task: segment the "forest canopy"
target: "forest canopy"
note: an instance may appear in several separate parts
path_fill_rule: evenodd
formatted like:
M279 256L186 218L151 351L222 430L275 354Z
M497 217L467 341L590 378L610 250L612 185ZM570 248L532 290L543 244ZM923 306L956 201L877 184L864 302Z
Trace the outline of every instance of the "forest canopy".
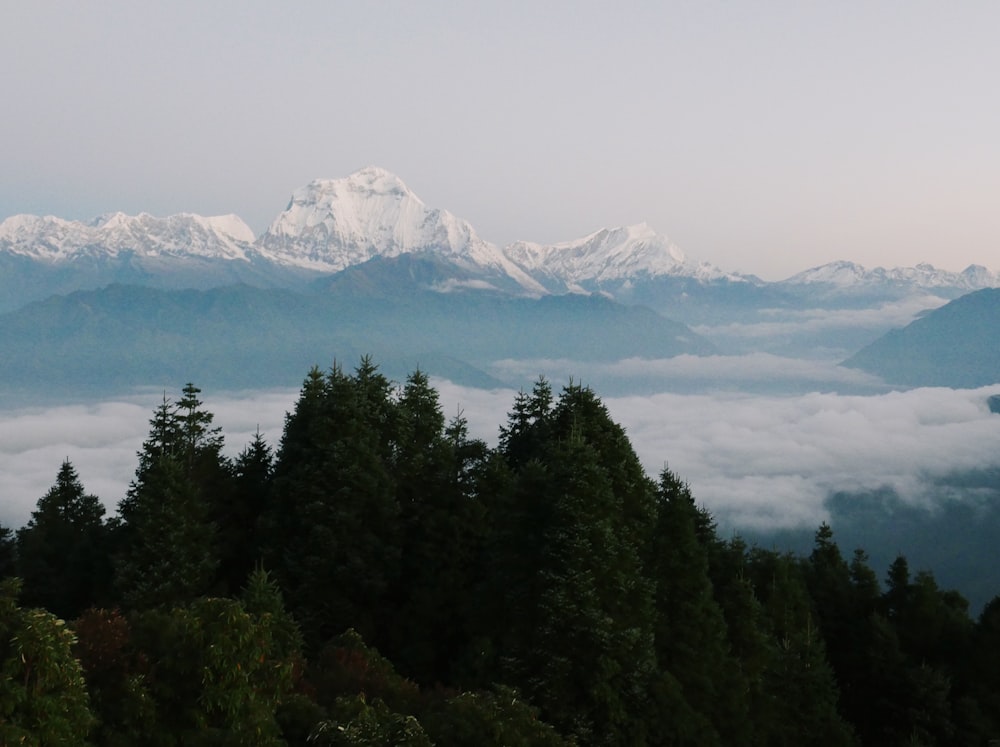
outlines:
M192 383L156 408L128 492L110 518L67 460L23 529L0 529L0 743L149 745L978 745L1000 737L1000 597L973 620L960 593L939 588L930 570L912 571L901 554L881 582L862 548L843 554L829 525L819 526L811 553L801 556L750 546L737 536L723 538L680 474L646 475L625 432L591 389L571 382L557 393L544 378L515 397L495 448L470 436L464 417L444 418L436 390L419 370L397 385L367 357L354 369L310 370L277 445L258 435L235 459L224 456L224 436Z

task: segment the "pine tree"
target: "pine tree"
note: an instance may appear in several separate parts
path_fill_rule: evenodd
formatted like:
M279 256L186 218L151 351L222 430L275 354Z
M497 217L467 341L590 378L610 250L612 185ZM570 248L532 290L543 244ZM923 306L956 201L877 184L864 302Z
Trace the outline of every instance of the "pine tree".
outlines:
M16 552L16 536L10 528L0 525L0 580L16 575L17 571Z
M334 635L353 625L368 639L377 641L382 624L394 614L387 606L389 590L399 571L399 511L391 467L394 409L389 382L365 359L353 377L335 366L325 377L314 369L306 380L295 409L288 417L276 461L271 505L261 522L267 534L264 562L276 575L286 593L290 609L301 624L308 645L315 648Z
M242 587L255 567L262 561L265 541L261 521L270 504L274 457L272 450L258 430L252 442L245 447L234 461L231 488L221 492L213 502L220 562L219 572L224 590L232 592Z
M67 460L62 463L54 485L39 501L29 521L17 534L17 551L19 572L24 582L23 601L29 605L43 607L64 619L73 619L89 606L99 602L106 593L111 566L108 554L107 533L103 520L105 509L96 497L86 493L72 464Z
M714 594L726 621L727 639L740 676L746 687L745 700L748 711L747 728L749 732L746 744L764 744L769 728L767 723L771 716L771 700L767 685L767 673L775 658L775 647L762 605L757 597L748 567L747 547L738 536L727 542L718 544L712 554L714 568L712 568Z
M486 445L469 440L465 423L458 418L446 428L437 393L420 370L410 375L399 397L394 472L401 527L401 570L393 594L393 606L399 610L387 635L388 652L403 673L426 683L449 682L458 660L468 651L471 634L470 606L484 533L483 508L468 477L486 453Z
M758 738L765 743L786 744L851 745L854 741L851 729L838 713L838 690L833 672L827 660L822 636L816 621L800 565L794 558L756 549L752 554L751 569L770 629L773 644L771 660L765 672L766 703L767 715L759 721Z
M216 528L212 520L212 497L224 490L228 467L221 456L222 438L217 429L210 427L212 416L201 409L197 388L188 383L180 401L172 406L165 400L154 413L149 437L140 452L136 476L119 508L120 520L116 530L115 583L122 600L127 607L140 608L183 602L208 592L216 582L218 563Z
M656 648L658 667L666 670L678 681L683 696L692 709L702 716L706 725L699 730L698 743L736 744L749 742L749 717L746 696L748 685L741 675L740 667L730 653L725 619L713 596L713 589L709 576L706 544L698 538L698 525L704 521L704 514L698 511L688 487L667 469L661 475L658 493L658 515L652 541L649 573L656 583Z
M503 452L515 474L510 500L512 521L499 525L497 592L512 608L499 622L497 638L500 656L510 677L542 708L543 717L584 741L594 743L641 744L645 738L643 723L649 708L647 690L654 674L652 588L642 573L643 542L652 522L652 513L641 514L653 505L651 489L621 428L612 422L603 405L590 390L570 384L552 408L547 386L541 381L530 399L520 397L501 439Z

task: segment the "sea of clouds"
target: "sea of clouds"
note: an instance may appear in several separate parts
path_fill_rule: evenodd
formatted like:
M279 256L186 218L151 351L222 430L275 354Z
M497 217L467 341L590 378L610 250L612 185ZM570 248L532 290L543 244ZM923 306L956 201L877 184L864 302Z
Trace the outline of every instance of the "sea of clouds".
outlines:
M829 517L824 503L832 492L892 488L907 502L930 506L935 499L933 480L958 472L1000 466L1000 415L990 414L986 400L998 387L970 390L933 388L886 392L858 372L818 363L759 355L658 361L624 361L586 370L582 383L604 379L618 383L610 397L594 386L616 421L622 424L647 471L655 477L665 465L688 482L697 500L710 509L725 529L814 527ZM149 420L164 393L145 392L110 401L0 411L0 524L16 527L26 522L38 498L51 487L63 459L72 460L86 489L100 497L111 513L124 495L136 465L136 454L149 431ZM227 453L235 457L259 431L274 448L279 444L285 416L299 395L294 389L221 393L203 392L203 400L226 436ZM467 419L472 434L494 444L516 394L513 389L474 389L436 380L446 418L460 413ZM548 375L556 391L582 368L565 361L507 361L496 364L509 374ZM785 382L791 394L738 386L740 381ZM710 383L698 391L670 391L675 382L699 379ZM627 393L629 376L642 380L641 394ZM869 393L841 393L865 386ZM649 391L658 380L662 391Z

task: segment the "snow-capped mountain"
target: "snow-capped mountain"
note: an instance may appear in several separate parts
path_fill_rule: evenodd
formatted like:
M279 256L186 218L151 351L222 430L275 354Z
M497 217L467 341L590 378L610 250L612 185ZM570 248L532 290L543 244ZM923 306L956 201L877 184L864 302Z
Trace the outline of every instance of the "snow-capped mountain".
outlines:
M979 265L971 265L961 272L954 272L936 268L932 264L922 263L912 267L883 268L879 267L869 269L857 263L846 261L837 261L803 271L782 282L791 285L824 285L832 288L845 289L885 285L899 285L928 290L941 289L971 291L1000 286L1000 275Z
M556 290L560 284L572 292L590 291L607 283L674 275L705 280L738 279L707 263L697 264L689 261L679 247L644 223L632 226L600 230L578 240L547 245L521 241L507 246L504 251L508 257L522 267L550 290Z
M390 294L407 287L441 291L490 290L530 296L564 292L602 293L625 303L642 304L686 321L741 319L751 309L837 307L920 294L948 298L982 288L1000 286L1000 275L975 265L958 274L924 264L908 268L870 270L851 262L837 262L808 270L775 284L689 260L680 248L645 224L600 230L577 240L547 245L522 241L500 248L478 236L470 224L447 211L426 206L394 173L370 166L341 179L318 179L293 192L290 202L259 238L235 215L204 217L187 213L161 218L113 213L87 223L19 214L0 222L0 311L50 295L117 282L174 287L211 287L239 282L261 287L303 288L319 277L350 271L350 276L324 286Z
M389 258L411 253L432 252L451 261L466 271L473 270L484 276L511 280L528 292L541 293L545 290L496 247L480 238L470 224L444 210L428 208L396 175L377 167L368 167L342 179L316 180L294 192L289 204L257 242L257 249L262 256L278 264L291 265L326 273L334 273L378 257Z
M265 268L253 260L253 231L235 215L209 217L187 214L159 218L146 214L132 216L114 212L86 223L47 216L16 215L0 223L0 311L8 311L53 295L98 288L117 283L166 288L206 288L243 283L259 286L287 285L297 280L279 268Z
M160 219L145 213L136 216L114 213L100 217L89 223L70 221L50 216L17 215L0 222L0 251L39 261L56 264L70 262L81 257L116 256L125 252L148 257L193 257L248 261L247 253L255 240L253 231L236 215L207 217L191 214L179 214Z

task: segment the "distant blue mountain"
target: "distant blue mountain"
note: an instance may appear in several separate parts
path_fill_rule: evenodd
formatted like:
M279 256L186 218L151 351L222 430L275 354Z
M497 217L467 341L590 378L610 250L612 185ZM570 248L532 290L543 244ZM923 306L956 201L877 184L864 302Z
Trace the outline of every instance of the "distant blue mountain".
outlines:
M904 328L892 331L867 346L843 362L845 366L860 369L880 376L888 383L907 386L943 386L959 388L975 388L1000 382L1000 289L989 288L967 294L917 319Z

